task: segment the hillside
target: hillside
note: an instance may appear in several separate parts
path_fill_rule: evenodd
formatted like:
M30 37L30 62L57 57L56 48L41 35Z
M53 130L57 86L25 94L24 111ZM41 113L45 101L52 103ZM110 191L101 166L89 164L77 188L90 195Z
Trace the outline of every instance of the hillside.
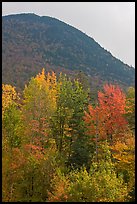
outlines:
M19 14L15 15L11 15L2 17L2 79L3 83L9 83L23 89L25 83L33 76L40 72L43 66L47 71L51 69L55 70L57 72L63 71L68 73L72 75L76 74L79 70L83 71L89 78L89 81L96 81L96 78L102 82L106 81L119 84L124 87L134 85L135 79L135 69L129 66L113 56L108 51L103 48L92 38L88 36L79 30L57 19L45 16L41 17L34 14Z

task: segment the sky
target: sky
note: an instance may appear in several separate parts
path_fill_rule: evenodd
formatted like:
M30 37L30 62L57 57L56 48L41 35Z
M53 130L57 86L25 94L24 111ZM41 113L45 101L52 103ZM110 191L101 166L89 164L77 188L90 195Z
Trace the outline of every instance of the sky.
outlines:
M13 14L24 13L34 13L40 16L50 16L58 19L80 30L85 33L92 38L113 55L125 63L131 66L135 67L135 2L2 2L2 16Z

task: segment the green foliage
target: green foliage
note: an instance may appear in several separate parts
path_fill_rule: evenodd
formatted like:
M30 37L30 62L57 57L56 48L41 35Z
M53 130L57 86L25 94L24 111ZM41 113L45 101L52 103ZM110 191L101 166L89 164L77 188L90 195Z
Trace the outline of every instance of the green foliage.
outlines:
M104 150L107 157L103 158L102 159L99 163L93 162L90 168L89 174L86 169L87 168L81 168L81 170L74 170L65 176L64 175L61 171L57 171L57 174L52 181L53 189L52 193L49 194L49 200L52 201L58 201L64 202L62 201L73 202L117 202L124 201L126 200L127 192L127 187L124 183L122 178L117 176L114 169L114 166L111 160L111 155L109 150L105 151L105 148L109 149L108 148L107 144L103 144L105 145L102 145L102 149Z
M93 162L90 168L89 174L85 168L83 169L79 172L73 172L71 175L72 182L69 193L71 195L69 199L69 201L74 201L81 202L79 201L92 202L107 202L124 201L127 194L127 188L125 184L123 182L122 178L118 177L117 179L117 176L114 170L114 166L112 162L111 161L111 156L107 143L105 143L101 146L102 152L102 156L101 160L97 163L98 162Z
M11 148L14 147L19 147L21 144L21 142L23 138L20 137L23 135L23 127L22 116L20 111L15 105L11 105L8 107L9 108L5 110L3 118L3 127L2 125L3 129L3 143L6 140Z
M56 142L57 148L61 154L65 154L68 161L66 161L67 165L72 165L78 167L82 166L83 164L87 164L90 156L90 149L88 143L88 136L86 136L85 132L85 128L83 118L85 108L86 109L88 101L88 94L85 90L84 92L82 85L76 80L72 81L65 76L60 75L58 82L57 106L57 109L52 119L52 130L53 138L54 136Z

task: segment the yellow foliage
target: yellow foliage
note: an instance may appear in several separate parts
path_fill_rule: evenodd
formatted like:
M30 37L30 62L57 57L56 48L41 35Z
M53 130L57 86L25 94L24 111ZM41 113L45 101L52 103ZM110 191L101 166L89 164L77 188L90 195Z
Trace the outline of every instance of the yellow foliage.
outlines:
M54 74L53 70L51 75L48 71L47 76L45 75L45 71L43 67L41 74L38 74L35 79L39 85L40 87L40 89L44 87L50 101L52 105L52 108L55 109L56 107L56 100L57 92L56 87L57 85L55 72Z
M9 107L9 106L15 102L15 100L16 100L20 97L17 95L17 91L16 93L15 88L10 85L6 84L2 84L2 113L4 113L5 109Z
M135 184L135 139L132 134L132 133L128 132L130 133L125 134L124 141L117 141L114 145L110 147L112 149L113 153L112 152L113 158L117 159L115 161L115 166L117 170L118 173L126 171L128 175L129 178L128 183L128 190L130 191Z

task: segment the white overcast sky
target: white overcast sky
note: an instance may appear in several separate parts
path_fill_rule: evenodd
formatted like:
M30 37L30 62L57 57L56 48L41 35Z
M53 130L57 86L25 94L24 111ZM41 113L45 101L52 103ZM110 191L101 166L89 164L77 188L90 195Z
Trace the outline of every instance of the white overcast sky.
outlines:
M2 15L5 15L21 13L34 13L41 16L49 16L54 17L64 22L77 28L91 37L95 39L101 46L110 51L112 55L118 58L129 65L135 66L135 2L2 2Z

